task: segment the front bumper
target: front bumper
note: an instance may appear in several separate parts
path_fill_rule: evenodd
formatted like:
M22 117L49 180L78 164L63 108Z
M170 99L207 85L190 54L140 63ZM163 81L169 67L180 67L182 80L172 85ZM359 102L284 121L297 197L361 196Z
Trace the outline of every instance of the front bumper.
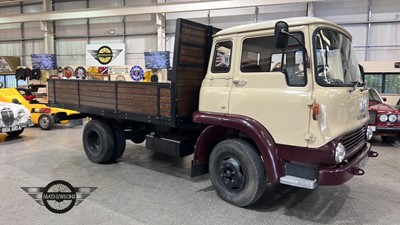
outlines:
M395 136L400 133L400 127L398 126L391 127L375 126L368 126L371 127L374 133L374 135L391 136Z
M344 164L343 163L337 166L331 167L320 167L319 173L318 184L321 185L339 185L344 183L350 179L355 175L363 175L364 173L363 168L366 164L368 157L375 157L379 155L375 152L371 151L371 147L370 143L366 143L362 150L358 152L358 155L353 157L352 160Z

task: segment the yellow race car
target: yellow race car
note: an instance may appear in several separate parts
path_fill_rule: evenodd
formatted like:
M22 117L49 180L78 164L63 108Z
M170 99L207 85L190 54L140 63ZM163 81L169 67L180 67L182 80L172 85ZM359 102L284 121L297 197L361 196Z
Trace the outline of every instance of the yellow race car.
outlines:
M48 107L46 104L36 103L31 103L26 100L17 89L13 88L0 88L0 102L7 102L20 104L27 108L31 115L31 119L33 123L39 125L40 129L47 130L53 129L52 128L55 123L68 124L70 119L77 119L82 118L79 116L79 112L76 111L59 108Z

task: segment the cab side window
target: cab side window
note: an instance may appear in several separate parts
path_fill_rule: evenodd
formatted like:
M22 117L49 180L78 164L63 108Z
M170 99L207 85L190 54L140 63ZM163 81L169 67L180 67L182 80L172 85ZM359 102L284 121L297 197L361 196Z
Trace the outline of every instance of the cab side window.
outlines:
M305 68L303 62L304 54L301 46L293 38L289 39L289 46L284 50L275 48L274 43L274 36L266 36L264 37L249 38L244 40L242 49L241 60L241 72L248 73L277 72L282 72L285 76L288 86L306 86L306 81ZM304 40L302 33L294 33L302 42Z
M221 42L217 43L215 49L214 53L213 62L211 70L214 73L226 73L230 71L231 65L232 41L224 41L226 42Z

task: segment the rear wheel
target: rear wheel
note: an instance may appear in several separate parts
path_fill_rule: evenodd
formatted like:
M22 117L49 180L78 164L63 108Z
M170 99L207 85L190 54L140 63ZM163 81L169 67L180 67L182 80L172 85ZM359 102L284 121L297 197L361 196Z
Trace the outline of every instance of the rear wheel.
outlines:
M114 142L113 133L110 126L106 123L102 121L98 120L90 120L85 126L83 133L83 144L85 152L87 156L92 162L99 163L105 163L110 160L114 153Z
M51 130L55 123L54 117L50 114L42 114L39 118L38 124L41 129L46 130Z
M235 139L229 139L221 142L215 146L210 156L209 169L211 176L211 180L216 190L218 196L224 200L234 205L242 207L250 205L258 200L264 192L266 184L266 178L262 161L253 146L243 140Z
M390 143L390 144L394 143L397 139L397 136L381 136L382 142L386 143Z
M21 130L9 132L7 132L7 135L11 137L16 137L20 135L24 130L25 129L21 129Z
M114 150L112 155L109 161L112 162L121 157L123 154L125 150L126 144L126 139L125 134L123 128L118 122L114 121L109 121L109 123L108 123L112 129L113 133L114 143Z

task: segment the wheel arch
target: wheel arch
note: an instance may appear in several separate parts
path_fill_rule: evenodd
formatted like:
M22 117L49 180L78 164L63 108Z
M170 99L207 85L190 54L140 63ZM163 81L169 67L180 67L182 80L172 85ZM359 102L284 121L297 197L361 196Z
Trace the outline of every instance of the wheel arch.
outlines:
M258 152L262 156L265 170L268 181L273 182L278 182L280 177L284 175L284 168L282 163L278 156L278 151L274 140L268 130L257 121L248 117L240 115L233 115L196 112L193 115L193 121L197 123L208 124L207 126L200 135L196 143L192 163L192 176L197 176L208 172L208 162L211 152L215 145L229 136L229 131L234 129L244 133L253 141Z

